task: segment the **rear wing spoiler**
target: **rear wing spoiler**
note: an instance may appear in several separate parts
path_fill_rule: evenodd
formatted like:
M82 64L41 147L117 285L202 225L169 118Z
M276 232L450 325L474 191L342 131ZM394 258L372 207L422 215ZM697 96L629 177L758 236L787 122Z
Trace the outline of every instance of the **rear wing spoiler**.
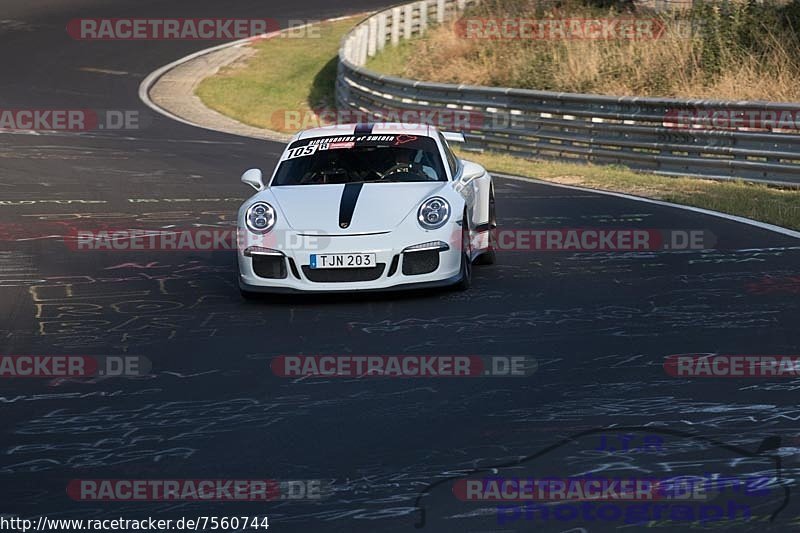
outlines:
M449 142L466 143L465 137L463 133L451 132L442 132L444 138Z

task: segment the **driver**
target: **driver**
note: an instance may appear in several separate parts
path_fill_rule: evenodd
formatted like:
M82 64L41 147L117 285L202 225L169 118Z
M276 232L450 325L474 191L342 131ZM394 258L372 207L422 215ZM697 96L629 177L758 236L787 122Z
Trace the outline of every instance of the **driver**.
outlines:
M431 180L439 180L436 171L432 167L425 165L419 162L425 154L422 150L402 149L397 149L395 159L396 163L384 173L384 178L397 173L423 174Z

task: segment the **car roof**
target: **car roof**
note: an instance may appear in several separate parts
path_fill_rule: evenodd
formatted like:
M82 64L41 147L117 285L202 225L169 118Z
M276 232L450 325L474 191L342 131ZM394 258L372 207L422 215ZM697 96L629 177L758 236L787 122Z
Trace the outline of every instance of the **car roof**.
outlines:
M340 124L315 128L302 131L297 134L294 140L298 140L311 138L333 136L368 135L416 135L429 137L435 135L435 128L429 125L423 124L407 124L387 122L385 123Z

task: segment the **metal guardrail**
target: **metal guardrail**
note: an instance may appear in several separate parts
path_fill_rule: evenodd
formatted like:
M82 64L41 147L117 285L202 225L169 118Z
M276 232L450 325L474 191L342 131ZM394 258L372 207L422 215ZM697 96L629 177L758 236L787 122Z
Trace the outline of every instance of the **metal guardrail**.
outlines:
M410 80L379 74L364 67L369 59L387 46L424 33L430 25L452 20L467 7L477 4L480 0L423 0L379 12L359 24L343 39L339 57L336 97L339 109L392 118L391 111L464 113L471 118L463 123L467 149L498 151L515 155L606 164L621 164L634 169L669 175L683 175L721 179L738 178L775 184L800 186L800 129L773 129L711 126L705 113L720 113L725 116L747 113L772 113L800 121L800 104L785 104L751 101L691 100L642 97L622 97L447 84Z

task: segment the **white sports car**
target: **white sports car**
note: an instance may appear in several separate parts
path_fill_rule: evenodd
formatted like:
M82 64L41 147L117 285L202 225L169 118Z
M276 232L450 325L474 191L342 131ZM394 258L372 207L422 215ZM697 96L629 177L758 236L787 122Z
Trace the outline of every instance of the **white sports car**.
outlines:
M267 185L259 169L247 170L241 180L259 191L242 205L238 214L238 257L240 290L246 298L265 292L339 292L445 286L452 285L465 290L471 285L472 263L494 263L495 202L492 178L482 166L455 157L446 140L465 141L461 134L443 134L433 127L381 123L331 126L304 131L292 137Z

